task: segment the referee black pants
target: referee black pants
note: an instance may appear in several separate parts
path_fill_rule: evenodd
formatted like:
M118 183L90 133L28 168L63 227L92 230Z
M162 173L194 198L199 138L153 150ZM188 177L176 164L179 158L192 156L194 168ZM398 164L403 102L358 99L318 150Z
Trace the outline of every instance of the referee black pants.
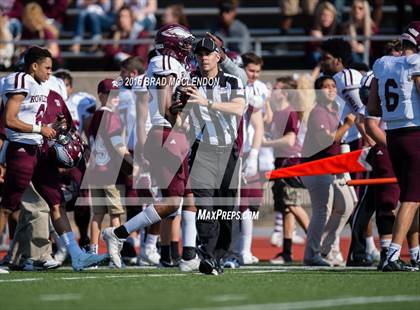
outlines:
M192 190L195 199L198 212L196 224L198 236L198 245L205 258L214 258L218 260L224 256L229 249L232 235L232 219L224 218L220 216L216 218L217 210L225 211L223 214L227 215L226 211L232 211L235 207L239 177L239 153L235 147L219 147L207 145L200 143L194 143L192 149L190 166L191 166L190 178ZM200 214L205 214L207 217L200 218Z

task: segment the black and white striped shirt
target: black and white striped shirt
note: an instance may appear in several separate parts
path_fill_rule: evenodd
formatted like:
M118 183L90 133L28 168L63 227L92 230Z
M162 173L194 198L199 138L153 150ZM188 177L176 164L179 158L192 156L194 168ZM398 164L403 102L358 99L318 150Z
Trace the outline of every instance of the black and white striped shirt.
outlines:
M238 128L240 123L240 119L236 114L225 113L194 104L190 113L190 132L196 140L206 144L217 146L231 146L236 140L238 133ZM245 98L245 89L240 79L234 76L219 70L217 77L219 83L215 85L196 85L202 95L216 103L225 102L229 102L236 98Z

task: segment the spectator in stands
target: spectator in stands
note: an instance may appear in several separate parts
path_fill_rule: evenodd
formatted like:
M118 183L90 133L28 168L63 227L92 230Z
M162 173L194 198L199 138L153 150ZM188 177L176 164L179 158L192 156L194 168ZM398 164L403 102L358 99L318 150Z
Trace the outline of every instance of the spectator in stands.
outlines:
M131 56L139 56L143 59L146 59L149 51L149 44L141 43L143 44L135 43L136 44L128 43L120 43L120 40L129 39L135 40L137 39L148 38L148 33L144 30L138 34L134 27L135 21L133 13L130 7L124 6L118 11L116 23L116 27L111 36L111 37L115 43L105 46L105 50L106 56L111 57L113 65L119 65L123 61Z
M237 12L238 2L237 0L220 0L219 3L219 21L212 29L212 33L213 33L220 37L225 41L229 39L234 39L239 41L227 43L226 46L229 50L237 52L243 54L251 50L250 34L249 30L245 24L240 21L236 19Z
M134 27L136 32L139 33L143 31L151 31L155 29L156 23L156 19L155 14L157 10L157 0L125 0L123 5L130 7L133 12L133 15L135 19L135 25Z
M354 0L352 4L350 12L348 21L343 24L341 33L345 34L350 35L352 38L350 42L352 48L353 54L353 58L355 62L363 62L363 54L367 48L370 50L369 44L365 45L362 41L359 41L355 38L359 35L368 37L378 32L378 29L375 23L371 19L369 3L365 0Z
M336 18L337 14L336 8L329 2L322 2L317 8L315 12L315 16L314 23L309 33L316 41L309 42L306 47L307 59L308 62L311 67L315 67L319 62L321 57L320 46L320 40L327 36L335 35L338 33L337 20Z
M32 2L26 5L23 10L22 17L23 30L22 31L22 39L31 40L40 40L44 41L44 44L51 54L54 60L55 64L60 61L60 49L57 41L59 33L56 27L52 25L48 24L47 19L41 7L38 3ZM22 52L25 48L24 46L20 46Z
M12 43L7 43L1 42L2 41L9 41L13 40L13 37L8 27L8 19L6 15L0 15L0 66L0 70L4 70L9 69L12 63L12 58L14 54L14 44Z
M385 0L371 0L373 8L372 17L373 20L379 29L383 14L382 8L384 1Z
M184 6L181 4L175 4L166 7L164 12L162 16L162 23L163 25L176 23L186 27L189 28L189 25L187 17L184 12Z
M116 16L119 9L122 7L123 1L99 0L100 1L92 0L81 0L78 4L78 6L81 11L77 18L74 41L77 42L71 46L71 50L75 53L79 53L81 48L80 42L83 38L85 34L85 28L88 23L93 40L98 43L93 44L90 49L91 52L97 50L100 41L104 32L110 31L116 20Z
M293 22L293 18L297 16L299 12L299 6L301 7L303 14L309 16L303 20L309 22L313 20L313 15L318 2L318 0L281 0L280 3L281 11L281 15L280 28L281 34L285 35L288 34ZM305 25L305 29L306 28L310 27L310 24Z
M19 19L20 19L22 10L22 8L17 16L14 12L14 5L16 1L14 0L5 0L0 3L0 14L4 16L3 17L7 18L7 26L14 39L19 39L21 35L22 31L22 25Z

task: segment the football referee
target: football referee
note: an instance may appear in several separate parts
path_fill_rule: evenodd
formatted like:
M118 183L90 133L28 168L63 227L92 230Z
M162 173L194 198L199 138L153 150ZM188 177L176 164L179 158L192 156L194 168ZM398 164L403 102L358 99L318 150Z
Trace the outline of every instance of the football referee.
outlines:
M196 85L188 88L190 110L190 133L194 142L192 147L190 181L198 210L206 211L210 213L220 210L227 211L233 211L239 182L239 155L240 143L238 137L238 131L245 106L245 91L242 82L235 76L225 73L219 69L220 51L216 44L210 37L207 36L196 44L194 51L198 62L199 69ZM220 260L228 250L231 242L232 223L231 219L223 218L197 218L196 222L199 241L199 248L204 258L200 265L200 272L208 274L217 274L223 271Z

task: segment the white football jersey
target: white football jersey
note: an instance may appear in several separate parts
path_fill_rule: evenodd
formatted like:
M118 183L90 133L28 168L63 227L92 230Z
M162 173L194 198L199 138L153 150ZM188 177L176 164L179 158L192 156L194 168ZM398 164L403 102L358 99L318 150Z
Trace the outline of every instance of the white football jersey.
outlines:
M80 133L83 129L83 124L86 119L93 115L96 109L96 98L92 95L85 92L78 92L76 93L72 93L68 98L66 102L67 107L71 115L73 120L73 124L74 124Z
M146 74L139 75L141 76L136 77L136 83L134 83L132 90L136 97L139 95L142 95L142 93L148 93L148 91L147 87L145 83L145 78ZM148 113L146 121L145 128L146 134L148 133L152 126L150 115L150 113Z
M247 84L245 89L246 93L246 98L248 110L252 106L253 111L264 108L264 103L266 102L268 97L269 91L266 85L262 81L257 80L252 84ZM244 128L243 132L244 136L243 138L244 144L243 149L245 153L251 150L254 137L255 130L250 121L250 114L248 118L246 112L244 115Z
M352 69L344 69L333 76L336 83L337 91L337 95L340 96L349 107L353 114L357 114L359 113L364 115L365 107L362 102L359 95L359 90L363 76L359 71Z
M43 83L39 83L30 75L23 72L17 72L8 75L5 79L3 88L2 97L4 103L7 104L8 96L12 94L24 93L25 97L20 107L20 110L17 115L18 119L28 124L41 124L41 120L45 112L47 105L47 100L50 89ZM41 134L35 133L26 133L16 132L6 127L6 136L10 141L28 144L42 144L43 138Z
M136 109L135 105L136 101L136 96L134 92L130 89L125 88L121 87L119 91L119 100L118 109L123 129L124 127L124 145L126 145L129 150L133 150L136 142Z
M165 119L163 115L161 115L159 110L158 93L157 85L153 80L160 76L165 76L174 75L177 80L177 84L179 84L182 79L189 79L189 74L184 66L176 59L170 56L164 55L159 55L152 58L148 66L148 69L146 75L146 84L148 87L150 95L149 108L149 112L151 120L152 125L159 125L168 127L172 127L171 126L170 122ZM177 85L174 85L174 90L175 88Z
M341 122L344 122L345 117L350 113L357 114L365 115L365 107L362 102L360 98L359 91L361 83L363 76L359 71L352 69L345 69L332 76L336 82L337 94L342 100L336 102L344 102L345 106L340 108L342 109L341 118ZM345 134L341 142L348 143L355 140L361 138L361 136L356 126L354 124Z
M373 70L375 77L378 81L378 94L381 100L382 114L382 118L387 124L387 129L396 129L406 127L420 126L420 96L413 81L412 76L420 75L420 54L412 54L414 55L397 57L391 56L385 56L377 60L373 66Z
M64 81L60 78L54 77L56 76L51 75L49 79L44 83L46 87L50 88L49 89L54 91L60 95L63 99L65 102L68 98L68 96L66 87Z

